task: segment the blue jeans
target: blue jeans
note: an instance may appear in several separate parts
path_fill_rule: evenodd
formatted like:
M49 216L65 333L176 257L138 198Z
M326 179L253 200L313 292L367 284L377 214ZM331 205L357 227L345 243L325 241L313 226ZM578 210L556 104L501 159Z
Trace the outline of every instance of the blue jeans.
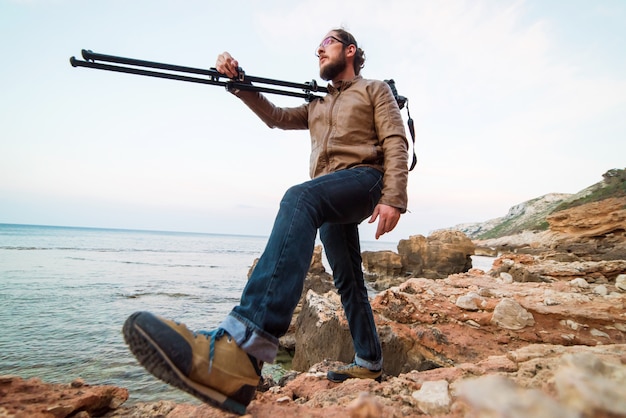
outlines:
M266 247L244 289L240 302L220 325L230 334L244 351L265 362L273 362L278 350L278 338L286 333L296 306L302 293L304 280L309 269L318 228L333 273L335 284L340 294L354 343L356 363L373 370L382 367L382 352L363 278L358 230L358 224L369 216L380 199L382 187L382 173L370 167L358 167L331 173L292 187L285 193Z

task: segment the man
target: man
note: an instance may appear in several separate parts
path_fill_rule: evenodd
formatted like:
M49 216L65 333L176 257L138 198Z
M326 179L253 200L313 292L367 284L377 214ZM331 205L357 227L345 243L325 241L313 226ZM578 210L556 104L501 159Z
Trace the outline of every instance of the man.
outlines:
M190 393L204 401L230 411L242 413L254 396L264 362L273 362L278 349L278 338L286 332L303 288L303 283L309 267L318 229L348 321L356 354L353 363L328 372L328 379L339 383L349 378L370 378L380 380L382 369L382 352L363 278L358 230L359 223L368 217L370 223L377 221L376 239L393 229L406 209L407 159L408 146L399 109L389 86L381 81L363 79L359 74L365 58L354 37L343 29L329 31L316 51L321 78L331 82L327 96L294 108L278 108L256 91L232 91L269 126L284 129L309 129L311 137L311 180L291 188L284 195L267 245L247 283L239 303L215 331L190 332L184 325L143 312L134 313L124 324L124 336L131 350L146 369L159 378ZM237 77L239 64L228 52L218 55L216 69L229 77Z

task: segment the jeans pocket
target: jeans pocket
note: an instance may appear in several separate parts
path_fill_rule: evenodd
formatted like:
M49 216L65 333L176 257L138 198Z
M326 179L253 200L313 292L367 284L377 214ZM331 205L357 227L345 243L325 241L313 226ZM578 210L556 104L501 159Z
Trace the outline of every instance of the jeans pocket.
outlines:
M363 167L363 172L361 175L363 179L367 179L369 189L368 190L370 206L370 213L378 203L382 195L383 181L383 177L382 173L377 170L373 168L367 167Z

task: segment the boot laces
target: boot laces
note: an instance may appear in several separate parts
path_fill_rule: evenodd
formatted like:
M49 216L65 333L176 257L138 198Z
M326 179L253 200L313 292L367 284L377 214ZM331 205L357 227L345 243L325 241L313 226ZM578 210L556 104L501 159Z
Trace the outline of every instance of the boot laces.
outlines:
M220 339L226 334L225 330L221 328L216 329L211 331L200 331L194 332L194 336L202 335L209 339L210 339L209 348L209 366L208 371L210 374L212 367L215 349L215 341Z
M344 365L338 367L338 370L343 371L348 371L353 369L357 369L361 367L355 362L352 362L352 363Z

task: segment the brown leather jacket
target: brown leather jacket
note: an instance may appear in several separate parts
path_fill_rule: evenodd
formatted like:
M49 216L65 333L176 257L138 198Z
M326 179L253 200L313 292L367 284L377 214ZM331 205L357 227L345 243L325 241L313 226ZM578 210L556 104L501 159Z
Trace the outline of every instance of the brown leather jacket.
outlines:
M309 129L311 138L310 174L312 178L339 170L359 166L371 166L384 173L382 196L379 202L397 208L405 213L407 207L408 145L401 115L390 88L385 82L376 80L367 80L358 75L353 81L343 82L338 86L328 85L329 93L322 99L318 99L294 108L282 108L274 105L259 93L247 91L237 91L233 92L271 128L290 129Z

